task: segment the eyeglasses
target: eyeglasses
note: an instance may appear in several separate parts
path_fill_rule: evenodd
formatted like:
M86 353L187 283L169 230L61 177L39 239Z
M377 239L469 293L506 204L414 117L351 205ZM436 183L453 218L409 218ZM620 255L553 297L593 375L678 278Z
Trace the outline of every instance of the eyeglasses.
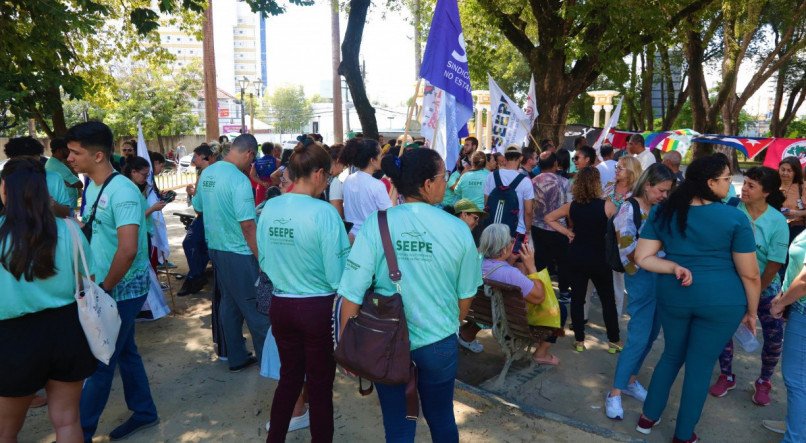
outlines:
M625 169L625 168L619 165L616 165L615 170L615 172L619 172Z
M133 170L132 173L135 173L142 176L148 176L148 175L150 171L149 169L145 169L143 170Z
M128 148L126 149L122 149L122 152L134 152L134 149Z
M449 178L450 172L447 170L446 170L441 173L443 174L439 174L432 177L432 180L434 180L438 177L442 176L444 181L447 182Z
M728 176L724 176L718 177L712 180L719 180L730 181L732 180L732 176L730 175L726 175Z

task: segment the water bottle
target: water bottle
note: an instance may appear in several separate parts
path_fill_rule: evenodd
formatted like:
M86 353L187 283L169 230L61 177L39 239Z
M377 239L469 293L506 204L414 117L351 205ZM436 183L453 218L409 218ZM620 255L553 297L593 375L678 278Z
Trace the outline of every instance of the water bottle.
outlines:
M755 335L744 325L740 324L737 330L734 335L734 339L738 342L744 351L748 353L753 353L759 350L760 344Z

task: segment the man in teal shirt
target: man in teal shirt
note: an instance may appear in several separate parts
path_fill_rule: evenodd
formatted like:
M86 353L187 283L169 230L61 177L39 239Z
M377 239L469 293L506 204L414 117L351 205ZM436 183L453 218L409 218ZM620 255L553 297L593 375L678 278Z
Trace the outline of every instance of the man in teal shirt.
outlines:
M73 210L77 208L78 197L80 192L83 188L82 182L72 170L67 165L67 159L69 155L69 151L66 142L63 138L55 138L50 141L51 156L45 164L46 171L57 174L61 179L65 185L70 201L70 209Z
M266 316L257 312L255 284L259 273L256 237L256 214L253 194L249 179L244 172L248 170L255 158L258 144L253 135L243 134L234 139L229 150L223 159L205 168L200 176L192 206L198 213L202 214L209 253L215 269L216 282L221 291L220 314L226 352L231 372L237 372L260 361L269 324ZM256 356L252 356L247 352L242 331L244 319L250 331Z
M90 268L101 288L110 294L116 302L121 321L115 351L108 365L99 362L97 371L86 380L81 394L80 415L85 441L92 439L109 396L116 368L119 363L126 403L133 415L109 434L111 440L123 439L142 429L156 425L160 421L152 398L146 372L135 343L134 321L146 299L150 282L145 225L145 209L142 204L139 190L131 181L115 172L110 162L114 140L110 128L101 122L85 122L72 127L67 131L66 140L70 152L68 160L73 169L88 176L90 181L86 191L87 202L83 222L88 224L93 213L90 244L93 258Z

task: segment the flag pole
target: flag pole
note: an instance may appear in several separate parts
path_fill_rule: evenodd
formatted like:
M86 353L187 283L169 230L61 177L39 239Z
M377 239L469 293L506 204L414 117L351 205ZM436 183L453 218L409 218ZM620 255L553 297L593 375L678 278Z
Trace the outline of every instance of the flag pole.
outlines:
M526 127L524 123L522 121L518 121L522 128L523 128L527 130L527 134L530 139L535 143L535 146L539 148L539 144L532 135L531 132L530 128Z
M422 82L422 78L419 78L415 86L415 90L408 108L407 113L407 118L404 133L403 139L400 147L398 156L401 156L403 153L404 147L407 142L411 120L412 120L412 113L416 106L416 99L419 93L420 87Z

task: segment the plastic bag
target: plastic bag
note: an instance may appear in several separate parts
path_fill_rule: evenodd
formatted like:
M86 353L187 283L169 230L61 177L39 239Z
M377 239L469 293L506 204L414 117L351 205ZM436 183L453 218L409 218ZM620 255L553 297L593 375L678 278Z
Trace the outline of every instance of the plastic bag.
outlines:
M540 283L543 287L545 295L544 301L538 305L532 304L527 302L527 323L531 326L542 326L554 328L560 328L560 322L561 316L559 303L555 294L549 274L546 268L537 273L539 281L535 281L535 284Z

